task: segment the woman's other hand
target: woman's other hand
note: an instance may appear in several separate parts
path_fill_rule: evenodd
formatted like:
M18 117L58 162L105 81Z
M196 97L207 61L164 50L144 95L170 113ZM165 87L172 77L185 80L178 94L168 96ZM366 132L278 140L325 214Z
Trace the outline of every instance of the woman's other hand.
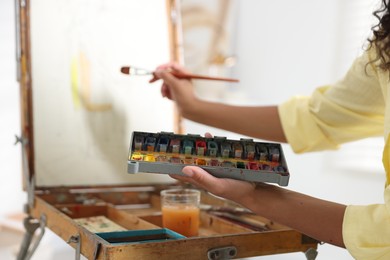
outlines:
M182 171L184 175L179 175L171 174L170 176L175 179L186 182L190 183L198 187L206 190L217 196L218 196L235 201L239 203L249 196L251 196L253 191L255 190L255 186L253 183L249 182L225 178L218 178L213 176L206 171L199 167L195 166L185 166ZM205 138L210 138L213 136L209 133L205 133Z
M219 196L239 203L250 197L255 189L255 185L253 183L249 182L225 178L218 178L213 176L201 168L196 166L185 166L182 171L184 175L180 175L172 174L170 176L175 179L193 184L199 188L206 190L217 196Z

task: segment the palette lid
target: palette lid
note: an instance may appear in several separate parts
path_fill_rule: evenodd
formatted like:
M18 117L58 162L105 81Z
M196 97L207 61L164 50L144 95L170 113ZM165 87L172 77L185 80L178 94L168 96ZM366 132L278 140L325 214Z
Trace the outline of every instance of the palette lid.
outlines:
M120 67L131 65L153 69L158 65L171 60L175 41L172 32L175 28L169 15L175 6L167 4L173 1L146 0L142 1L83 1L73 0L65 2L41 0L26 3L20 10L20 36L21 50L20 65L21 73L20 77L22 110L22 135L25 141L24 148L30 180L34 175L36 187L106 185L173 182L169 177L149 174L132 176L126 173L128 148L132 132L136 130L149 131L174 131L174 114L172 102L161 97L159 83L149 84L150 76L131 76L120 73Z

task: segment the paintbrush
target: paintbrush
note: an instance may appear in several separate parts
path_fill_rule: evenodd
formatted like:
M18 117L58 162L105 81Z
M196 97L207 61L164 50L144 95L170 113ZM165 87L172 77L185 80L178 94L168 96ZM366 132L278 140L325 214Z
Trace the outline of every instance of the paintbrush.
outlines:
M202 210L206 211L210 211L225 212L235 214L253 214L253 212L248 209L240 207L226 206L227 207L221 206L212 205L206 204L200 204L199 207Z
M239 216L235 214L229 213L227 212L211 211L209 213L229 221L243 226L257 231L265 231L270 230L270 229L267 224L260 221L255 220Z
M200 75L188 73L184 73L175 71L169 71L172 75L178 78L183 79L194 79L211 80L220 81L235 82L239 82L239 80L237 79L219 77L215 77ZM125 66L121 68L121 72L124 74L131 75L135 75L139 76L146 75L153 75L154 77L150 82L151 83L158 80L160 78L155 77L155 73L154 71L144 69L130 66Z

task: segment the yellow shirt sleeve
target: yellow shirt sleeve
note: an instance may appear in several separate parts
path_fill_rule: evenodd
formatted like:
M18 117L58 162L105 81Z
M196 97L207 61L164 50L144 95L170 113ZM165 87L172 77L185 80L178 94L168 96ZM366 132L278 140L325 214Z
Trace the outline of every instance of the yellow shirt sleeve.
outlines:
M387 90L390 85L389 80L389 75L376 70L373 66L368 64L370 53L367 52L356 60L344 78L332 85L317 88L310 97L294 97L279 106L279 114L285 135L293 150L298 153L329 149L337 149L340 144L372 136L383 135L385 120L390 123L390 108L386 105L387 95ZM343 222L343 239L347 249L355 259L390 259L390 185L384 191L384 204L366 205L362 206L354 205L347 206ZM390 145L385 146L383 160L385 169L389 177L390 165Z
M294 151L298 153L329 149L337 149L339 144L373 136L383 135L384 109L385 103L382 91L377 74L371 65L366 66L368 61L368 54L366 54L356 60L344 78L340 81L330 86L318 87L310 97L297 96L292 98L278 107L282 125L287 139Z
M386 260L390 259L390 214L389 210L390 200L390 187L387 187L384 192L385 204L378 204L363 206L348 206L344 215L343 228L343 239L346 247L351 255L356 259L375 259Z

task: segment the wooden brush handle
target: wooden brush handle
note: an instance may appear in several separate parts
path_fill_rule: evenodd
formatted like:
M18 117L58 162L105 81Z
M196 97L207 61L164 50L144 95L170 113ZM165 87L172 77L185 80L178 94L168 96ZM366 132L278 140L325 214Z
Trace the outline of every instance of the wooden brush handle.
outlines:
M182 79L194 79L213 80L220 81L235 82L239 82L239 80L238 79L226 78L218 77L214 77L199 75L188 73L183 73L175 71L170 71L171 74L176 77ZM152 83L160 79L153 74L153 78L148 82Z
M235 82L239 82L239 80L237 79L227 78L219 77L215 77L199 75L187 73L183 73L174 71L169 72L176 77L182 79L196 79L213 80L220 81Z

